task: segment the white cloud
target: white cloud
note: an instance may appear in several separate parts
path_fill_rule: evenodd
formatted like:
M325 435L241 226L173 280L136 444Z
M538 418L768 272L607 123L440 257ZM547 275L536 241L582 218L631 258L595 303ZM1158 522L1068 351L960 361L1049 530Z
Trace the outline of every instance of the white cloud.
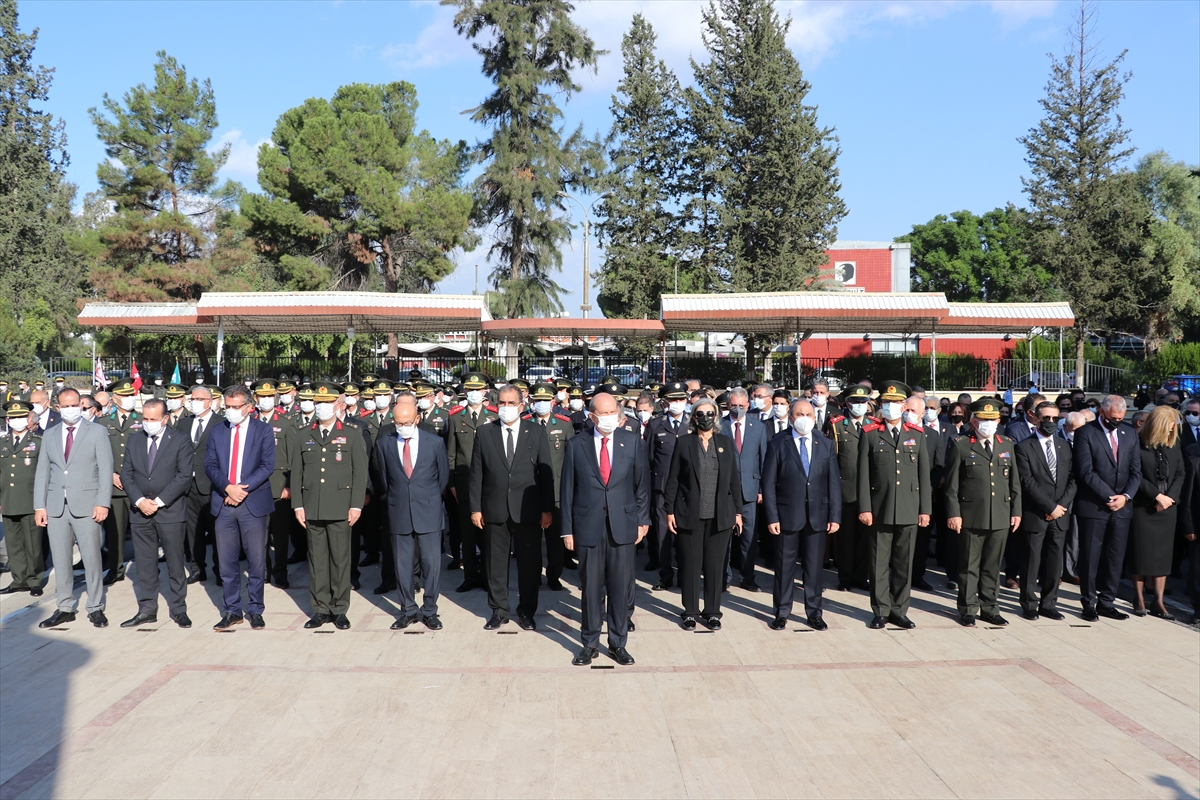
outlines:
M217 150L226 144L230 145L229 157L221 171L223 177L243 182L252 182L256 180L258 171L257 162L257 154L262 144L270 142L267 138L260 139L252 144L246 140L242 131L234 128L220 136L212 149Z
M430 23L421 30L414 41L390 44L381 51L380 58L392 68L400 71L440 67L474 57L474 52L469 43L455 32L453 25L455 10L451 7L438 7Z
M991 11L999 17L1005 30L1011 30L1022 26L1035 19L1045 19L1053 16L1057 4L1056 0L992 0L989 4Z

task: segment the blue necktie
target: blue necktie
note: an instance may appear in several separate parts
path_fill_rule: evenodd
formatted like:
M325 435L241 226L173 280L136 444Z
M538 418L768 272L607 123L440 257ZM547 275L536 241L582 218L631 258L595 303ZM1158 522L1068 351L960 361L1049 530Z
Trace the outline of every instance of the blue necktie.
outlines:
M806 445L807 437L799 437L801 463L804 472L808 476L810 469L810 459Z

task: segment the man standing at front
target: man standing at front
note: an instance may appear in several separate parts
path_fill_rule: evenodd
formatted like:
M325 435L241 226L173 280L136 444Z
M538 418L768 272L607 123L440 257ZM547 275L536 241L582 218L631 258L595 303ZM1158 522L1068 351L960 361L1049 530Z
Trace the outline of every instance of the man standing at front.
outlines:
M223 631L243 621L241 587L240 554L244 548L247 560L248 615L252 629L263 629L264 592L267 521L274 508L270 479L275 467L275 446L272 428L254 417L251 392L240 384L226 390L224 395L225 421L214 425L208 437L204 470L211 483L210 509L213 516L219 575L223 584L223 616L213 629Z
M757 512L763 498L760 486L763 466L768 446L766 427L757 414L749 414L750 399L746 389L736 386L729 392L729 417L721 422L723 433L734 441L736 460L743 485L742 532L733 540L739 551L741 565L739 586L746 591L755 592L759 591L755 575L758 547L756 528ZM727 564L727 583L732 575Z
M612 395L600 394L593 398L590 417L593 424L591 435L573 436L566 445L560 490L563 537L566 548L578 554L582 594L582 648L571 662L578 666L588 666L597 655L603 610L607 604L608 647L611 655L621 666L635 663L626 649L629 619L628 600L633 591L636 544L643 539L650 527L649 464L639 436L618 428L620 412Z
M314 385L315 422L311 427L299 430L295 439L290 476L292 505L298 522L307 529L309 575L312 615L304 627L312 630L330 621L339 630L349 629L350 623L346 615L350 603L352 547L351 527L361 515L368 484L368 466L365 441L360 429L335 418L342 388L326 381Z
M77 544L84 564L89 619L95 627L107 627L101 555L102 525L107 516L113 487L112 456L105 430L98 424L83 420L79 392L65 388L58 398L62 422L46 431L38 457L34 488L34 517L36 526L47 527L53 561L58 575L55 613L40 623L38 627L49 628L74 620L78 601L74 596L72 574L72 545Z
M922 427L902 421L903 406L908 394L908 386L888 380L880 393L882 422L863 427L859 451L857 498L860 522L869 529L872 620L868 623L871 629L883 629L888 621L907 630L916 626L907 616L910 599L914 543L918 526L929 526L932 504L930 461Z
M466 393L466 404L450 412L446 435L448 462L452 475L451 492L459 514L460 555L465 578L456 592L465 592L477 588L485 588L483 569L477 549L486 556L486 546L481 540L481 530L470 522L469 497L473 452L478 430L487 422L496 418L496 412L484 404L490 384L486 374L471 371L463 377L463 387Z
M675 537L667 527L663 493L677 439L687 433L690 420L687 410L688 385L681 382L672 382L662 386L659 398L667 402L667 413L650 421L646 435L646 450L651 479L651 507L654 520L654 534L649 545L650 555L647 570L658 570L659 578L652 586L652 591L663 591L673 586L675 577L674 557Z

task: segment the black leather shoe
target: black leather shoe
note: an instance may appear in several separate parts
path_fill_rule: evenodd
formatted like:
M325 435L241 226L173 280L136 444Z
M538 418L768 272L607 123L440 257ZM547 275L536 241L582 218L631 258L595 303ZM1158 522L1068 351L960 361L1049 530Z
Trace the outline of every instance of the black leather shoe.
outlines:
M533 618L529 616L521 615L518 618L518 626L524 630L532 631L536 630L536 624Z
M286 579L276 579L274 582L277 588L284 590L290 590L290 581Z
M1060 612L1054 609L1042 609L1039 611L1039 615L1055 621L1061 621L1064 619L1064 615Z
M847 583L843 583L839 582L837 586L837 591L850 591L852 588L851 584Z
M1175 621L1176 618L1168 612L1161 612L1152 608L1148 615L1167 621Z
M41 586L36 586L29 590L29 594L33 597L40 597L44 595L44 590Z
M548 581L547 586L549 590L558 592L559 591L563 591L565 587L563 585L560 580L551 580L553 581Z
M319 613L311 616L309 620L305 622L303 627L306 629L315 629L320 627L326 623L332 621L332 617L329 615Z
M398 587L396 583L386 582L378 586L373 591L374 594L379 595L386 594L393 591L396 591Z
M0 595L6 595L15 593L21 591L25 591L25 587L19 587L11 584L0 590Z
M250 613L246 616L248 616L249 623L251 628L257 630L265 629L265 622L260 614Z
M980 611L979 618L985 622L985 623L996 626L1003 627L1009 624L1007 620L998 613L994 614Z
M709 615L709 616L702 617L702 621L707 628L712 631L717 631L721 629L721 621L719 617Z
M357 591L361 591L362 587L361 579L357 578L351 578L351 584L352 590Z
M960 619L960 624L965 627L975 627L976 624L976 620L974 616L969 614L965 614Z
M465 593L477 588L481 588L483 586L479 581L471 579L466 579L455 591L458 593Z
M307 553L295 553L290 557L288 558L287 563L291 565L299 564L307 562Z
M1097 613L1099 616L1118 621L1127 619L1129 615L1118 610L1114 607L1109 606L1107 607L1097 607Z
M657 571L661 566L656 562L647 562L644 568L644 571L651 572Z
M422 623L429 629L434 631L443 629L443 624L437 614L431 614L422 618Z
M628 622L628 632L634 632L636 629L635 621L631 618Z
M104 577L102 584L105 586L110 586L116 583L124 580L124 576L111 572Z
M192 622L185 611L181 613L172 617L172 619L180 628L187 629L192 628Z
M773 630L782 630L786 629L787 622L786 618L776 617L769 623L769 627Z
M959 587L957 582L952 580L947 580L946 585L946 589L949 591L957 591Z
M50 617L39 623L39 628L50 628L55 627L61 624L72 622L76 620L76 614L72 612L55 611Z
M241 615L225 614L218 623L214 625L214 630L225 630L230 628L243 622L243 618Z
M205 582L207 579L206 571L201 570L197 572L194 572L187 578L186 583L190 585L192 584Z
M933 586L929 582L923 579L919 579L912 582L912 588L924 591L933 591Z
M915 628L915 624L905 615L896 615L894 614L889 616L888 622L902 629L910 629Z
M485 630L498 630L503 625L509 621L506 617L501 617L498 613L493 613L492 615L484 627Z
M139 613L132 618L121 623L119 627L126 628L132 628L147 624L157 623L157 619L156 615L144 614Z
M880 616L873 616L868 626L871 629L884 629L886 626L887 620Z
M610 655L620 666L629 666L635 663L634 659L624 647L614 648L609 648Z
M681 627L685 630L695 630L696 626L696 622L695 618L691 617L683 617L681 623Z
M671 584L667 583L663 581L659 580L654 583L651 587L651 591L664 591L671 588Z
M377 554L372 553L365 556L359 563L359 567L366 567L375 565L380 563L380 560Z
M739 587L744 590L753 593L761 592L761 589L753 579L748 581L739 582Z
M447 564L447 569L452 570L457 570L462 568L462 560L459 558L452 558L448 565Z
M223 588L224 584L222 579L219 574L215 576L215 580L214 582L216 587Z
M404 630L417 621L417 617L415 616L401 616L394 621L390 627L391 630Z
M810 627L818 631L824 631L828 629L828 625L824 621L822 615L815 615L807 618L807 622Z
M1095 608L1085 607L1082 613L1082 619L1087 622L1094 622L1099 620L1099 616Z
M1023 617L1027 620L1032 621L1036 621L1040 619L1040 615L1038 611L1023 611Z
M564 562L564 568L572 570L578 570L578 562L573 559L569 559Z
M334 627L338 630L350 630L351 624L345 614L339 614L333 618Z
M598 654L598 649L584 646L572 660L572 664L576 666L585 666L590 665L593 660Z
M88 613L88 620L97 628L104 628L108 626L109 622L103 611L98 611Z

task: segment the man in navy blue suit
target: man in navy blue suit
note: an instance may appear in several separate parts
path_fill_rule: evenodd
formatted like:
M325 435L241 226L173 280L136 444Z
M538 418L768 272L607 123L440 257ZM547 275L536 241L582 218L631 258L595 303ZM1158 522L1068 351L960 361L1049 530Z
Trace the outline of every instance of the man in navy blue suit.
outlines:
M749 414L749 395L744 388L736 387L731 390L728 402L729 417L722 421L722 433L732 439L735 444L736 460L742 480L744 506L741 510L743 521L742 533L732 541L739 547L741 562L740 588L753 592L760 591L755 579L755 564L758 552L758 544L756 536L756 513L762 500L760 484L762 467L767 453L768 437L766 425L755 415ZM731 573L727 564L725 582L730 583Z
M1129 616L1114 607L1124 557L1132 513L1131 499L1140 487L1142 462L1137 434L1131 426L1123 424L1126 407L1125 399L1116 395L1103 397L1096 421L1083 426L1074 432L1073 459L1077 489L1074 509L1079 525L1079 572L1083 619L1094 622L1100 615L1117 621Z
M798 555L802 562L807 623L817 631L827 630L822 613L822 579L826 537L839 529L842 509L840 471L832 441L815 429L816 420L813 406L805 400L795 400L790 407L791 431L773 438L769 444L762 474L763 509L769 534L778 537L776 565L773 593L775 619L769 624L773 630L783 630L791 612L796 561Z
M635 661L626 649L629 621L629 599L633 591L635 551L649 529L649 465L640 436L619 427L621 415L614 397L602 392L593 398L590 409L591 431L573 437L567 442L560 484L560 505L562 512L562 533L566 549L577 553L582 590L582 648L571 663L586 667L597 656L602 613L607 600L608 649L619 665L631 665Z
M404 392L397 396L392 411L395 427L379 437L374 446L375 482L376 495L386 503L402 615L390 626L394 630L405 629L418 619L414 582L415 561L419 558L424 589L420 618L428 629L439 630L443 627L437 612L440 580L441 536L445 521L442 496L449 483L450 476L445 443L437 434L419 427L420 417L415 394Z
M224 630L243 621L239 555L244 549L248 565L247 585L249 601L246 611L253 629L263 629L265 560L267 523L275 505L269 481L275 467L275 443L272 427L254 418L251 392L239 384L224 392L225 421L211 429L208 439L205 462L205 472L212 484L210 507L214 520L214 534L217 544L219 574L223 583L223 616L213 629Z

